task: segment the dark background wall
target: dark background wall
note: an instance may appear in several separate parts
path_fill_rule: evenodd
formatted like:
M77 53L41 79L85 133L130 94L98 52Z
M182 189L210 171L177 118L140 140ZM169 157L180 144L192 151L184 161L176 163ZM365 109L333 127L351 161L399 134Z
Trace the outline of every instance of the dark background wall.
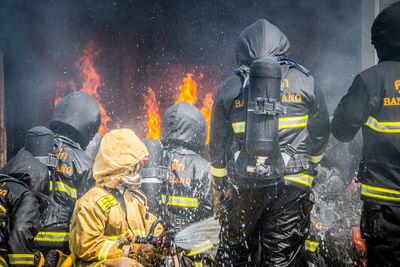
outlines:
M110 129L118 123L124 127L130 127L143 136L143 95L156 76L155 69L168 81L170 76L184 77L185 73L197 68L208 72L201 90L214 92L222 80L228 76L235 67L234 48L236 38L244 28L259 18L265 18L280 28L288 37L292 45L291 58L310 69L324 92L331 112L360 69L361 51L361 0L270 0L266 1L246 0L227 0L223 1L205 0L100 0L52 0L1 0L0 5L0 49L4 53L6 113L6 122L8 141L8 157L13 156L23 143L23 134L26 129L39 125L48 126L53 108L57 85L57 81L74 81L80 89L79 71L74 64L89 40L93 41L101 51L95 62L102 79L104 86L99 90L103 104L112 120ZM179 83L165 87L153 88L160 97L159 101L165 106L173 102L166 92ZM181 65L175 74L167 67Z

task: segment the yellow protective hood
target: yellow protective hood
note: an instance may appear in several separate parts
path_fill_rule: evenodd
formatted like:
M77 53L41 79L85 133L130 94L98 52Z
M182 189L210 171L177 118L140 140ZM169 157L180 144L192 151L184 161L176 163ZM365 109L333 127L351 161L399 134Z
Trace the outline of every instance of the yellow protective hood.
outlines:
M117 129L111 131L104 136L100 145L99 151L96 157L93 168L93 175L97 185L104 186L111 188L115 188L121 180L123 175L132 168L132 166L140 161L145 157L149 155L146 146L132 130L128 129Z

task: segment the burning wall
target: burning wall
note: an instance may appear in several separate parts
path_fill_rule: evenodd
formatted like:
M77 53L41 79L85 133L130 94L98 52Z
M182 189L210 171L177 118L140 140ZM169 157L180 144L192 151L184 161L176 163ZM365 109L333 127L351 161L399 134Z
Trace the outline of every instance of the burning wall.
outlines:
M139 123L141 130L140 135L160 140L160 126L161 118L166 109L173 104L183 101L196 105L201 111L209 124L210 120L213 97L218 85L221 81L218 68L197 62L192 59L184 59L181 61L174 59L175 62L171 63L169 59L160 59L155 63L147 66L147 91L141 93L142 101L140 101L142 107L139 113L131 119L135 123ZM110 115L114 113L113 107L104 103L110 103L106 96L101 95L101 89L105 90L110 87L103 82L103 77L99 72L97 66L103 63L98 60L101 50L93 41L88 41L80 56L75 61L75 66L79 71L79 76L81 85L79 90L86 92L92 96L99 104L102 112L102 121L98 132L103 135L110 130L110 122L112 122ZM54 104L55 105L67 94L77 90L75 79L65 80L58 78L56 82L57 89ZM139 88L130 88L134 90L125 90L125 92L129 92L136 95ZM121 121L122 127L128 127L133 122ZM112 128L117 128L121 127L119 122L116 122ZM108 92L109 96L113 92Z

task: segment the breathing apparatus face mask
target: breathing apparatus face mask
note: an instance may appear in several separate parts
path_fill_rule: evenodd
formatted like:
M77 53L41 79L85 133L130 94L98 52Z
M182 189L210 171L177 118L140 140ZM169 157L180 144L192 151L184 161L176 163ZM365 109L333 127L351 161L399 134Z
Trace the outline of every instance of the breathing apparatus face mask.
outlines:
M140 188L142 179L141 177L141 173L143 169L144 163L145 162L149 160L149 159L146 155L146 157L134 165L132 167L127 173L123 175L121 183L126 187L130 188L128 187Z

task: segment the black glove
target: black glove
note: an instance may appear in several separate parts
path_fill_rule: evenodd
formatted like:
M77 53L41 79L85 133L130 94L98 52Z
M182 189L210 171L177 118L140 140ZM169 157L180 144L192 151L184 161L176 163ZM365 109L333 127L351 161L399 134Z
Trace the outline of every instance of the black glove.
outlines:
M229 185L228 178L227 176L220 177L212 176L212 184L214 191L218 191L222 192L226 190L227 189Z
M167 248L174 247L174 240L175 234L172 232L166 232L168 233L163 233L158 236L159 237L154 237L156 240L155 246L160 247Z

